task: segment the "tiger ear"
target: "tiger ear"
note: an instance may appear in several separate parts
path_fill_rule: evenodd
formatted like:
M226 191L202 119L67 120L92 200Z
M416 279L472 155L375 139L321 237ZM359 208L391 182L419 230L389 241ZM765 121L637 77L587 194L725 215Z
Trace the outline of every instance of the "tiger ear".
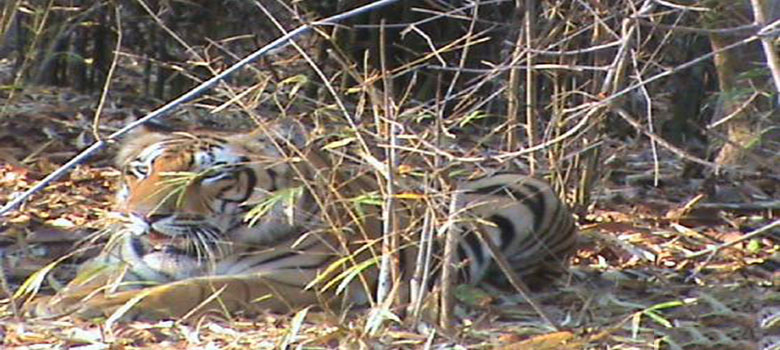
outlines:
M131 133L137 130L145 133L152 132L167 134L177 131L166 125L154 120L150 120L145 122L136 128L130 131Z
M307 132L305 127L296 121L288 120L267 124L259 127L253 131L240 136L241 140L246 144L251 145L255 147L266 148L272 145L271 139L281 147L286 147L304 148L307 144Z
M115 164L120 167L127 163L146 147L164 138L174 130L158 123L151 122L147 122L131 130L121 138L119 150L115 159Z
M298 148L302 148L306 146L307 142L307 135L308 133L306 127L296 120L289 119L278 122L273 128L273 131L282 141Z

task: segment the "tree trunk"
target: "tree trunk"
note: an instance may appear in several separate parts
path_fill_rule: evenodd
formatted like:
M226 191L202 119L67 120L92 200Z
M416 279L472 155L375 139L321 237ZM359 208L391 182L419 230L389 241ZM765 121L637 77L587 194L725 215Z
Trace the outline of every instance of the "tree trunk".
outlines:
M762 165L759 157L752 157L749 151L751 145L760 144L763 124L760 119L771 115L772 103L765 97L778 94L771 81L766 58L759 42L756 41L748 45L716 53L714 61L717 72L720 90L718 105L713 121L724 121L726 140L715 159L718 164L730 166L740 166L752 168ZM705 25L722 28L753 23L753 11L749 0L734 1L719 1L713 10L713 17L705 20ZM711 34L710 39L713 51L717 51L746 38L746 36L735 35ZM754 1L762 3L769 23L780 16L780 0Z

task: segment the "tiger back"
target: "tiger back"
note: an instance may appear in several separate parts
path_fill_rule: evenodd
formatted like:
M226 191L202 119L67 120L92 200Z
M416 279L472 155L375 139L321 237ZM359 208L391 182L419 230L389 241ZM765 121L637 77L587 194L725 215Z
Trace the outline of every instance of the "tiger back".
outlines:
M85 317L109 315L121 308L125 319L178 317L215 310L223 312L252 311L286 312L310 305L363 305L369 303L376 287L382 235L381 209L360 199L379 196L379 188L372 172L337 154L323 155L314 144L296 143L287 130L277 128L266 132L234 135L209 132L169 132L142 129L123 143L116 160L123 173L116 209L124 221L112 234L103 253L85 265L78 277L56 295L32 305L32 314L46 316L69 314ZM545 182L519 174L500 174L462 183L458 190L464 218L455 223L461 237L456 252L462 284L502 280L489 250L477 237L478 230L499 247L517 273L522 276L560 270L574 246L576 230L570 213ZM401 271L406 278L417 254L418 230L412 221L415 203L398 205Z

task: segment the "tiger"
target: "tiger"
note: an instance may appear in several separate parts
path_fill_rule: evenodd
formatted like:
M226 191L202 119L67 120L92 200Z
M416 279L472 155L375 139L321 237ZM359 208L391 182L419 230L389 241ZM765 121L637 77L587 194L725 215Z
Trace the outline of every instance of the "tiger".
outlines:
M346 155L307 140L297 128L276 127L245 133L228 133L212 131L174 131L144 125L122 141L115 161L122 174L114 210L123 221L111 233L101 254L85 263L76 277L53 296L32 304L30 314L43 317L69 315L82 318L107 317L121 312L122 319L148 319L181 318L208 312L291 312L308 306L335 307L371 305L378 282L384 220L381 206L365 198L382 198L377 172ZM559 275L576 246L577 231L572 213L547 182L530 176L501 172L458 182L453 191L459 210L458 220L447 220L459 235L455 257L458 284L505 283L488 246L477 235L479 231L497 246L516 274L526 279L536 275ZM398 263L402 278L408 279L419 250L419 200L396 201L393 214L398 224L391 231L399 237ZM434 238L433 255L440 255L442 244ZM440 267L430 273L438 279Z

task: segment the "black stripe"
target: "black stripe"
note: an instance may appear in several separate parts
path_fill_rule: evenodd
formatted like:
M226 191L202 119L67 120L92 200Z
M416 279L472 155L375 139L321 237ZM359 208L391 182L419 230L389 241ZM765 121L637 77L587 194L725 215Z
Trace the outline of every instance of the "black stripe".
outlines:
M519 197L517 198L522 198L520 202L530 208L534 216L534 231L539 232L542 228L543 220L546 208L546 197L544 194L543 189L527 184L523 184L522 187L528 190L531 194L527 194L525 198ZM510 192L515 194L515 190Z
M256 266L296 256L308 253L307 250L319 244L320 244L319 240L314 242L306 247L296 248L297 250L270 257L255 263L254 266ZM246 256L253 257L252 253L247 253ZM287 246L286 242L280 244L283 246ZM329 256L332 254L322 254L325 256ZM294 265L297 266L303 266L301 265ZM298 238L298 235L294 236Z
M464 244L469 246L474 254L477 261L472 261L469 263L477 263L482 264L485 260L482 248L482 244L477 237L477 233L470 230L467 231L462 233L462 239L459 246Z
M135 237L131 238L131 247L134 253L140 256L145 255L145 251L144 246L139 237Z
M399 253L394 255L398 257L398 267L401 275L405 277L410 277L413 273L413 269L409 268L408 270L407 267L407 263L406 254L407 250L401 248L401 251ZM410 249L412 248L408 248L406 249Z
M328 267L326 263L332 260L333 255L327 255L324 259L318 262L308 265L302 265L298 264L285 267L278 268L275 270L288 270L309 269L324 268Z
M188 158L187 167L188 169L192 169L194 165L195 158L194 155L190 154L190 156Z
M461 261L468 258L466 251L463 248L461 244L459 244L457 248L457 251L458 257ZM464 281L468 281L469 280L469 276L470 270L467 268L461 268L462 273L461 271L460 273ZM434 281L438 279L441 269L437 269L434 271L436 272L431 274L431 280ZM438 260L441 261L443 260ZM435 279L434 277L435 274Z
M519 185L526 191L524 192L506 185L492 185L475 189L476 192L480 193L496 195L507 195L529 208L535 218L542 218L545 213L546 196L545 195L544 190L530 183L524 183ZM537 231L541 228L541 220L534 220L534 230Z
M229 144L229 141L226 139L221 137L213 136L206 136L205 138L214 142L217 143ZM220 146L221 148L221 145Z
M233 183L225 187L219 191L217 198L223 201L237 203L241 203L245 201L250 198L257 180L255 174L251 169L247 168L241 168L240 170L236 170L234 176ZM241 198L235 199L225 198L224 193L236 186L242 186L241 184L242 176L244 176L246 180L246 184L244 186L244 192Z
M248 199L254 191L254 189L257 183L257 177L255 173L252 169L248 168L244 168L244 169L241 173L247 176L246 181L247 179L246 189L247 193L246 194L246 199Z
M276 191L278 189L276 184L277 178L277 173L273 169L267 168L266 167L266 172L269 178L270 178L271 186L270 188L266 189L267 191L272 192ZM252 188L254 187L253 185Z
M497 226L500 231L501 235L501 239L500 246L501 251L505 251L511 242L516 238L516 234L514 226L510 220L502 216L494 215L489 218L489 221L493 222Z
M245 190L241 197L236 199L227 197L225 193L233 189L233 188L240 187L240 179L243 174L240 173L220 180L221 183L228 182L221 186L216 195L215 198L227 202L235 202L239 203L244 201L248 198L250 193L249 189L245 189Z
M555 215L553 217L555 222L547 228L547 235L551 237L548 241L550 241L550 246L560 250L562 245L573 236L574 226L573 220L563 204L561 203L556 209ZM567 246L571 246L571 242L565 245Z

